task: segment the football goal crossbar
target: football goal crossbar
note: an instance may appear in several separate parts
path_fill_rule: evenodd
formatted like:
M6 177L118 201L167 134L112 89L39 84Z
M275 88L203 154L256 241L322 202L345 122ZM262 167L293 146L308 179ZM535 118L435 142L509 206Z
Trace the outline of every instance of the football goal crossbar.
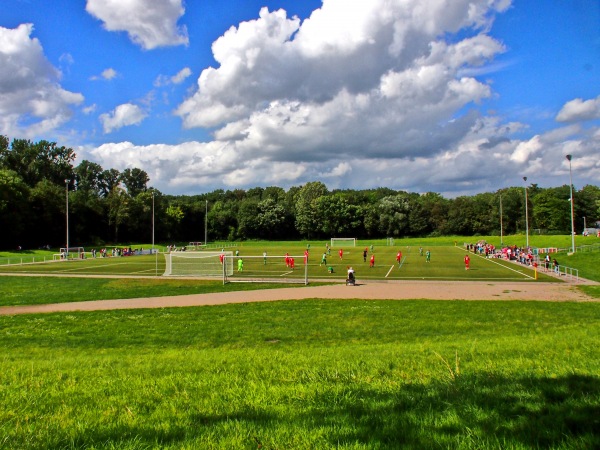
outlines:
M186 252L175 252L165 253L166 265L164 276L191 276L222 277L233 274L233 259L229 258L234 254L230 251L222 252L212 252L208 251L192 252L184 251Z
M356 245L356 238L331 238L331 247L351 246L355 247Z
M308 284L308 266L305 262L304 255L299 255L251 256L234 256L230 254L225 256L225 265L233 267L233 272L223 272L223 283L236 282L293 283Z

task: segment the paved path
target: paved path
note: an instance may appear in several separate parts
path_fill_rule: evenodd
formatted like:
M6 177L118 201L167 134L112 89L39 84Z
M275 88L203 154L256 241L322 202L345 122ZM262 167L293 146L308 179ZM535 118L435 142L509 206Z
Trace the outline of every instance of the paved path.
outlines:
M43 305L13 306L0 307L0 315L80 311L201 306L264 301L293 300L316 298L327 299L387 299L394 300L417 299L448 300L509 300L593 302L598 300L584 294L571 284L563 283L525 282L485 282L451 281L410 281L382 282L370 281L361 283L356 286L347 286L343 284L322 286L311 286L261 290L148 298L78 302Z

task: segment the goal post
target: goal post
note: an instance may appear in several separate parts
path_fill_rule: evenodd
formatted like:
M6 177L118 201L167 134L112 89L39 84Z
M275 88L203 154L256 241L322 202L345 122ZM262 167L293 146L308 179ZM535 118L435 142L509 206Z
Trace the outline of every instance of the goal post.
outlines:
M356 238L331 238L331 247L350 246L356 247Z
M386 240L386 245L389 246L394 246L395 244L394 238L392 237L388 237Z
M69 260L84 259L85 257L85 249L82 247L66 247L64 248L60 248L58 254L54 254L53 257L54 260L66 260L71 259Z
M165 253L166 265L163 276L197 276L220 277L233 274L233 259L229 258L234 254L230 251L222 252L196 252L187 251L183 252L175 252Z
M254 255L248 256L244 256L225 255L225 264L233 266L233 273L227 272L223 272L223 283L236 282L262 282L291 283L308 284L308 264L305 263L304 255L281 255L269 256L265 255L261 256Z

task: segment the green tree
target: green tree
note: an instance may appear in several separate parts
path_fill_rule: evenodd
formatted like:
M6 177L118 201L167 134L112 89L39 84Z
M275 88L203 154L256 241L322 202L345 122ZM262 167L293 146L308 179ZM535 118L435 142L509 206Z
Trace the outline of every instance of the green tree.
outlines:
M321 182L308 182L297 193L295 206L296 220L296 227L300 235L309 239L318 235L322 227L321 218L318 213L318 201L321 196L327 195L328 192L326 186Z
M76 185L78 191L86 191L90 193L94 193L96 196L100 196L101 192L103 168L99 164L84 160L74 169Z
M100 177L100 192L103 197L108 197L110 193L120 185L120 172L115 169L108 169L103 171Z
M120 175L119 179L125 187L128 193L132 197L136 197L140 193L147 190L147 185L149 178L147 174L144 170L137 168L130 169L126 168Z
M22 139L14 139L9 147L5 144L7 138L3 137L0 147L0 167L16 171L31 188L44 179L58 185L64 184L64 179L73 179L73 168L72 164L76 156L72 149L62 146L58 147L56 143L43 140L36 143Z
M551 188L542 190L532 198L533 210L533 216L538 228L544 229L551 233L570 233L571 224L570 201L570 191L568 185L561 188Z
M399 237L406 236L410 230L409 222L410 206L409 195L406 193L400 193L393 196L385 197L379 201L378 207L379 215L379 229L380 233L388 237Z
M119 230L122 225L128 222L130 218L130 197L125 190L119 187L115 187L108 195L106 200L108 208L108 224L114 231L114 241L118 243L119 237Z
M60 186L51 182L50 180L42 180L31 189L29 202L30 214L29 229L28 233L36 243L36 246L58 243L61 247L66 245L66 193L65 186ZM69 210L69 218L70 226L73 222L74 218Z
M29 239L25 242L23 232L27 223L27 212L29 208L29 188L23 180L15 171L4 169L0 169L0 229L3 231L0 234L0 246L11 247L16 247L17 245L29 245ZM21 244L17 244L17 242L22 242Z
M362 222L360 217L356 217L356 208L351 207L343 195L339 194L325 195L317 199L317 210L318 214L321 218L321 230L326 236L335 237L352 237L352 233L361 227Z

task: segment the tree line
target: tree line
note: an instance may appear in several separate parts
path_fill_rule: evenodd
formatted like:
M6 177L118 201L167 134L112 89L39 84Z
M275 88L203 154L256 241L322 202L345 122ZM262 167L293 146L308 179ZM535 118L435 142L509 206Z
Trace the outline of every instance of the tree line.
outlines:
M526 200L530 231L569 235L571 228L570 185L542 189L534 183L526 187L509 187L493 192L447 199L435 192L413 193L383 187L365 190L341 189L329 190L320 180L285 189L276 186L228 190L219 189L200 195L167 195L150 186L148 174L139 168L129 168L122 171L102 168L99 164L85 160L75 166L75 153L72 149L42 140L37 142L0 136L0 248L35 248L47 245L54 247L65 246L68 207L70 245L97 246L113 243L151 242L153 230L156 243L204 241L206 223L209 241L263 239L279 240L326 239L333 237L380 238L387 237L461 235L467 236L490 235L525 233ZM581 232L586 221L589 226L600 219L600 187L587 185L579 190L574 189L575 229Z

